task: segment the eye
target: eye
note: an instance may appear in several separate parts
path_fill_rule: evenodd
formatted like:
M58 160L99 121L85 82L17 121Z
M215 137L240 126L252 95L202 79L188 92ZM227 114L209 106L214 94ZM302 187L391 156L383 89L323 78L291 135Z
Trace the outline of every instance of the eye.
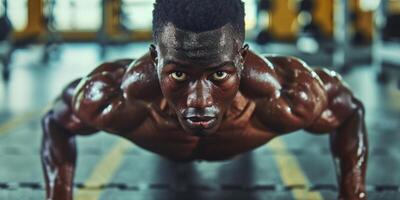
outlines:
M213 79L216 80L222 80L226 78L228 74L227 73L222 71L217 71L219 72L215 72L212 76Z
M187 76L186 74L182 72L177 71L172 73L171 72L171 77L176 80L178 81L182 81L186 80Z

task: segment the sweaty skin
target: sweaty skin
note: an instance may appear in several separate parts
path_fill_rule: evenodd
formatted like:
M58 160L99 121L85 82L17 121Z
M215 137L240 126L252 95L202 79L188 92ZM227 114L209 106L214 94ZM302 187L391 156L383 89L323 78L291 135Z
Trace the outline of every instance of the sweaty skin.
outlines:
M68 85L42 120L44 134L42 149L42 159L48 199L72 199L72 187L76 156L75 136L93 134L101 130L123 137L147 150L176 161L206 160L210 161L225 160L263 145L275 137L298 130L304 129L314 134L330 133L331 149L337 169L338 183L340 187L339 199L366 199L365 186L365 175L368 151L363 104L355 98L338 74L325 69L311 69L302 61L293 57L266 55L260 57L246 48L237 38L231 26L227 25L219 29L203 33L188 32L168 25L155 45L151 47L149 52L136 60L122 60L102 64L87 76Z

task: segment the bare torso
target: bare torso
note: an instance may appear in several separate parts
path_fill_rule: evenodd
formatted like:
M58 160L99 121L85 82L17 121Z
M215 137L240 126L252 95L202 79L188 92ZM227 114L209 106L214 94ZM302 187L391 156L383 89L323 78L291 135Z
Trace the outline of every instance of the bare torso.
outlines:
M139 119L135 118L136 128L128 131L121 131L105 130L125 138L145 149L176 161L187 161L199 159L204 160L223 160L253 149L265 144L277 135L298 129L298 127L293 127L294 121L281 122L281 124L266 126L260 120L256 113L263 104L258 102L261 97L267 98L278 89L271 86L266 92L264 80L257 80L268 74L268 82L281 82L285 80L278 80L272 61L278 57L272 56L268 61L251 53L249 60L246 64L243 76L243 83L232 104L225 114L221 125L217 132L205 137L197 137L185 132L179 124L174 112L170 109L159 88L155 70L148 55L142 57L133 64L131 60L126 60L109 65L100 66L92 74L104 72L112 72L117 84L122 86L125 100L134 99L134 101L145 105L141 112L125 113L129 115L138 114L144 116ZM85 120L85 116L79 113L91 113L86 107L75 111L76 118ZM123 118L119 118L115 123L122 123ZM139 75L143 77L131 78ZM130 124L126 120L123 124Z
M148 110L148 115L135 130L117 134L129 140L135 144L145 149L176 161L207 160L224 160L253 149L265 144L277 134L275 131L266 130L257 119L255 114L256 106L256 102L250 97L245 96L242 91L238 92L230 108L225 114L221 125L217 132L205 137L198 137L185 132L178 123L177 118L174 112L169 106L166 101L162 96L161 92L157 86L157 79L146 77L147 80L151 80L153 82L145 84L137 83L128 79L128 74L143 73L145 67L149 67L152 64L147 64L148 58L141 58L143 63L128 69L121 81L123 86L124 81L128 81L132 85L145 85L138 91L137 88L134 95L136 100L139 99L144 101ZM152 75L155 72L145 72ZM148 91L152 91L150 96ZM140 79L136 79L140 83ZM243 88L248 90L251 88Z
M176 161L207 160L225 160L263 145L276 136L301 129L317 134L324 133L331 133L331 149L339 171L340 196L346 199L365 199L365 174L367 155L367 144L362 103L355 98L336 73L322 69L311 70L299 59L281 56L268 56L264 58L250 53L245 60L238 93L225 113L221 124L216 132L200 137L185 132L178 121L176 114L167 102L162 93L155 68L148 54L135 61L125 60L103 64L82 80L77 80L68 85L51 109L44 117L42 121L44 135L42 150L42 158L45 174L47 196L58 195L69 200L72 196L73 171L75 167L76 151L74 136L92 134L102 130L125 138L145 149Z
M244 152L248 151L266 143L275 135L271 132L267 132L258 128L254 116L255 103L245 98L239 93L235 99L234 103L226 116L217 132L205 137L198 137L187 133L179 126L175 120L176 118L169 109L164 100L155 104L156 108L151 108L151 114L136 131L121 135L141 147L174 160L184 161L188 161L196 159L209 160L220 160L227 159ZM159 123L172 122L173 126L167 127ZM164 122L157 122L161 120Z

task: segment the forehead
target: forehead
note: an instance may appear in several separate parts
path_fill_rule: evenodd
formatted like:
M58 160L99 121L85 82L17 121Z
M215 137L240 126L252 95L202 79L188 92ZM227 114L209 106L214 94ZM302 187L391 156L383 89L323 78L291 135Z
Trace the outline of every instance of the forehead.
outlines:
M169 60L178 60L190 62L218 62L231 61L236 55L238 48L238 41L232 25L228 24L218 29L210 31L198 33L183 30L176 28L173 24L169 23L163 28L158 41L158 50L163 58Z

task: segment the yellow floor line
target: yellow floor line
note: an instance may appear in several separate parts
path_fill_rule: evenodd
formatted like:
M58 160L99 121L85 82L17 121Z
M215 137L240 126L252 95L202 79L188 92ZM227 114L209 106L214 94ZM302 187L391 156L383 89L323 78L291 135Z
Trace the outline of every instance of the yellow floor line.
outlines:
M122 163L124 155L124 152L133 146L131 143L123 139L118 139L121 140L117 142L111 150L111 151L107 153L101 161L97 163L93 171L87 180L84 182L85 186L98 186L103 184L107 184L112 178L115 173L119 168ZM101 194L102 190L77 190L74 200L98 200Z
M285 142L282 139L278 138L271 141L267 146L275 153L274 158L278 166L281 177L285 185L304 185L308 186L310 185L309 181L307 177L304 173L300 165L295 157L287 150ZM292 192L293 197L297 200L323 200L322 195L318 192L314 191L310 191L303 189L293 189ZM279 155L276 154L279 153Z
M36 116L40 115L43 112L39 111L41 112L31 112L20 115L13 117L4 123L0 125L0 135L4 134L21 125L32 119Z
M9 132L10 131L23 124L31 120L35 117L39 117L43 116L46 111L51 107L51 104L49 104L42 109L40 109L35 111L29 112L19 115L12 117L2 124L0 124L0 135L2 135Z

